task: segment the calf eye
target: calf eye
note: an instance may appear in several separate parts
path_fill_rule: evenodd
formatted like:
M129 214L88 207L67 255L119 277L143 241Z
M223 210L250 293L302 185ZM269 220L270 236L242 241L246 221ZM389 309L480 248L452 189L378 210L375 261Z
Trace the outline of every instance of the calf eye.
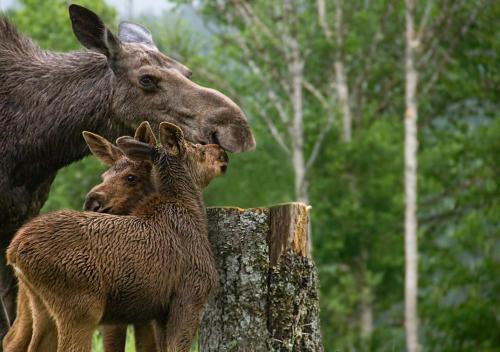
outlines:
M127 182L130 183L135 183L136 179L137 178L133 175L128 175L126 178Z
M150 75L144 75L140 77L139 82L144 89L148 90L152 90L156 88L156 83L154 78Z

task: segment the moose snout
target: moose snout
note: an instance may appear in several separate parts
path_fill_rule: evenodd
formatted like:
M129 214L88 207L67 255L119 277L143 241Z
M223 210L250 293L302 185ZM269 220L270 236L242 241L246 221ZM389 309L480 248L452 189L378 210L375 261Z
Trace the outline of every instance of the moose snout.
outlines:
M90 192L86 197L84 205L84 211L102 212L104 208L105 200L105 199L104 195L99 193L94 192Z

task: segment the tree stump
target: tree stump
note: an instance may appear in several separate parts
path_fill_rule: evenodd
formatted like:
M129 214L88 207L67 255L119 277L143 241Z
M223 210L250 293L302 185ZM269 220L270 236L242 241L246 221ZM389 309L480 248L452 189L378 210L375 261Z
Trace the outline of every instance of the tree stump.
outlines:
M207 209L209 221L209 236L216 261L220 278L220 286L206 307L200 328L200 351L207 352L240 351L322 351L319 317L318 282L314 263L308 254L308 210L306 205L301 203L290 203L269 208L242 209L238 208L211 208Z

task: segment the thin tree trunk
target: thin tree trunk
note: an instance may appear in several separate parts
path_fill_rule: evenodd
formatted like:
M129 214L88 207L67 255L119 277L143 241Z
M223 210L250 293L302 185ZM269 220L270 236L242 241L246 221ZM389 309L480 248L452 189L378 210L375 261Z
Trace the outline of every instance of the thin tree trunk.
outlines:
M367 265L368 259L368 253L367 249L363 246L360 257L361 263L361 287L360 310L360 335L363 340L368 343L373 331L373 295L371 286L368 277L369 277L369 273Z
M295 179L295 195L297 200L309 204L308 188L305 178L304 144L303 127L303 69L304 63L301 57L299 45L295 38L290 38L291 59L290 70L292 85L292 100L293 118L291 135L292 137L292 162Z
M352 138L352 117L348 85L345 70L343 50L343 0L335 0L335 29L336 51L336 56L334 64L335 76L335 87L337 99L342 115L342 140L345 142L351 142ZM360 323L360 335L366 344L371 337L373 330L373 300L371 287L368 278L369 273L367 268L368 254L366 247L362 245L360 256L361 265L359 282L361 291L359 325ZM355 175L349 174L351 194L356 194L356 184Z
M418 46L417 35L414 28L414 22L415 4L414 0L406 0L406 45L405 58L406 78L405 101L406 108L405 113L405 207L405 323L407 352L420 352L418 337L418 322L417 303L418 281L417 232L417 150L418 146L417 135L417 102L416 93L418 76L415 66L416 47Z
M342 53L343 41L343 28L342 19L343 15L342 6L342 0L335 0L335 27L336 49L336 58L334 63L335 75L335 83L337 98L339 104L342 112L342 136L344 141L350 141L352 137L352 117L349 99L348 87Z

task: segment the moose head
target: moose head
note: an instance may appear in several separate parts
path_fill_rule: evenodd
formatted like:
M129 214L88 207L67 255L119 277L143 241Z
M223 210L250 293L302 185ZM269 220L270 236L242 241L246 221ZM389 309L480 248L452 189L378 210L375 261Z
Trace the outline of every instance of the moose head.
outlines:
M80 43L90 50L105 55L110 70L113 72L112 114L119 118L122 123L134 129L141 121L148 120L155 127L161 122L169 122L174 123L181 128L186 138L191 142L203 144L218 144L227 151L238 152L255 149L255 141L243 112L233 101L218 91L201 86L190 80L191 72L188 68L159 51L153 41L151 33L145 27L129 22L122 22L119 26L118 35L113 34L95 13L81 6L72 4L69 9L73 30Z

